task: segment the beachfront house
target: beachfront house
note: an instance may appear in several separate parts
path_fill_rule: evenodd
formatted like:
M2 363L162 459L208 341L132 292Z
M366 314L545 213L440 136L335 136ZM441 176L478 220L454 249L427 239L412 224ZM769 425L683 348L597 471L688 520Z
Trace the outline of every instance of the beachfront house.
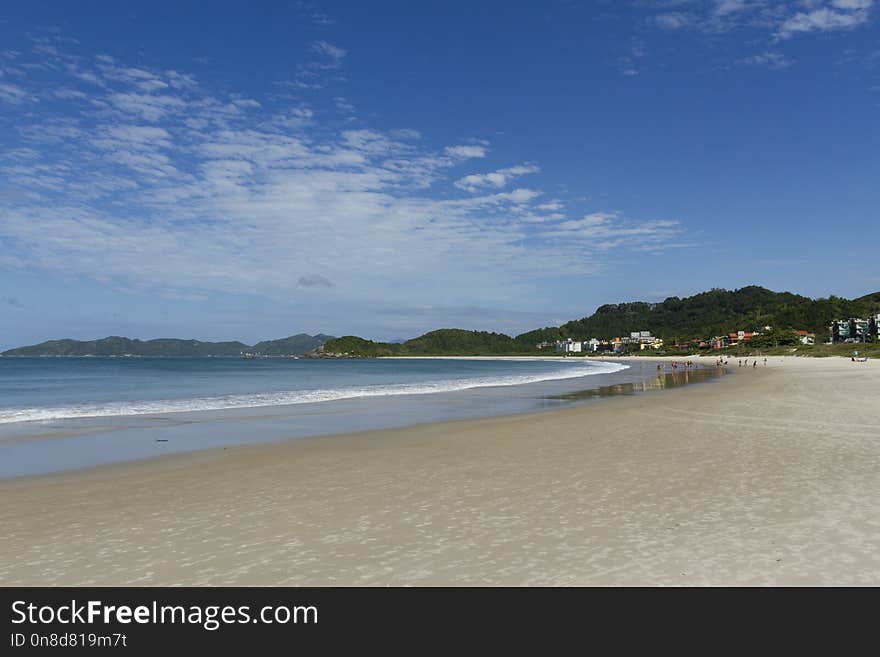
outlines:
M804 330L796 330L795 332L798 336L802 344L807 345L811 345L815 344L815 334Z
M877 316L870 319L851 318L832 321L829 330L832 343L848 343L867 342L872 340L877 334Z
M730 336L736 334L730 334L725 336L716 336L711 339L711 348L715 350L725 349L730 346Z
M742 342L748 341L758 334L754 332L740 330L735 333L730 333L730 346L735 346Z
M663 345L663 340L659 338L652 336L649 331L638 331L630 333L629 337L615 337L612 341L612 350L616 352L634 350L637 346L639 350L652 349L660 349Z
M639 344L640 350L651 349L660 349L663 345L663 340L654 336L648 331L631 332L630 339L637 342Z
M559 353L594 353L603 350L609 350L610 348L607 344L595 338L584 341L577 341L570 338L565 340L556 341L556 351Z

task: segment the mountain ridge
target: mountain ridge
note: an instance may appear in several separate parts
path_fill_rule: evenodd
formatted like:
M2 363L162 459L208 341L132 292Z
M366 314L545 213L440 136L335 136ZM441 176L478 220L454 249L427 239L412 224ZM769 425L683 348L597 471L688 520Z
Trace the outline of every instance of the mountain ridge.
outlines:
M83 341L70 339L50 340L38 344L20 347L4 351L0 355L8 357L67 356L130 356L153 357L227 357L238 356L245 352L269 356L280 356L301 355L320 346L333 337L325 334L310 335L301 333L276 340L261 341L252 346L238 341L207 342L193 339L163 338L147 340L133 339L120 336L110 336L100 339Z

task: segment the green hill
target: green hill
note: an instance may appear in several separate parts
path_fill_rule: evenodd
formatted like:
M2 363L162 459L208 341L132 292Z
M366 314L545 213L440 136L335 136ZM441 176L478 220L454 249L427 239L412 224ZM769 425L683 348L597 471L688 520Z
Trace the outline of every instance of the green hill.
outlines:
M320 348L319 352L326 355L335 355L361 357L373 357L407 355L403 350L403 344L395 343L386 343L376 342L355 336L345 336L328 341Z
M275 356L300 355L317 348L334 337L328 335L320 334L313 336L306 334L299 334L276 340L264 341L259 342L252 347L246 348L250 351L267 356Z
M814 299L786 292L774 292L758 286L749 286L733 291L716 289L685 298L672 297L658 303L636 302L601 306L593 315L555 327L540 329L517 336L516 340L525 345L564 338L585 339L593 337L603 339L628 335L630 331L647 330L666 340L703 338L739 330L750 330L768 325L781 329L801 329L816 333L818 339L827 337L829 323L835 318L863 317L880 312L880 292L852 300L836 297Z
M323 347L323 352L327 354L346 354L360 357L438 355L500 355L521 353L532 350L534 346L526 347L504 334L456 329L439 329L402 343L379 343L352 336L348 336L328 341Z
M330 340L323 347L323 353L364 357L438 355L498 355L535 353L537 344L566 338L581 339L597 338L604 339L628 335L632 331L647 330L667 341L705 338L738 330L752 330L768 325L778 329L801 329L816 333L820 341L826 338L830 322L836 318L863 317L880 313L880 292L850 300L834 296L823 299L814 299L786 292L776 292L757 286L748 286L734 291L715 289L685 298L672 297L658 303L638 302L602 305L594 314L559 326L534 330L512 338L503 334L453 329L440 329L399 344L375 342L352 336Z

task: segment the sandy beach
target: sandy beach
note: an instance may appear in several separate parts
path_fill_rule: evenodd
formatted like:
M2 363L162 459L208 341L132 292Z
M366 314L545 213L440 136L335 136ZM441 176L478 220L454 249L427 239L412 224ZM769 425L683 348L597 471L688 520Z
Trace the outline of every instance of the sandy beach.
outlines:
M0 585L880 585L880 362L773 357L766 366L739 368L731 358L732 375L711 383L617 398L545 413L452 422L258 446L229 448L62 474L0 482Z

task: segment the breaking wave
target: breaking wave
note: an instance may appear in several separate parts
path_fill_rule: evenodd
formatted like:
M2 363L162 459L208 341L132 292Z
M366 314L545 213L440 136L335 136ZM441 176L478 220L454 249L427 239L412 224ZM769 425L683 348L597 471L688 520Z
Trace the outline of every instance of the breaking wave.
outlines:
M511 386L613 373L630 367L623 364L600 362L567 365L562 370L525 375L511 375L452 380L448 379L429 382L357 386L324 389L287 391L200 397L190 399L111 402L100 405L82 404L65 406L0 409L0 424L81 418L161 414L265 407L326 402L349 399L406 395L420 395L459 391L477 388Z

